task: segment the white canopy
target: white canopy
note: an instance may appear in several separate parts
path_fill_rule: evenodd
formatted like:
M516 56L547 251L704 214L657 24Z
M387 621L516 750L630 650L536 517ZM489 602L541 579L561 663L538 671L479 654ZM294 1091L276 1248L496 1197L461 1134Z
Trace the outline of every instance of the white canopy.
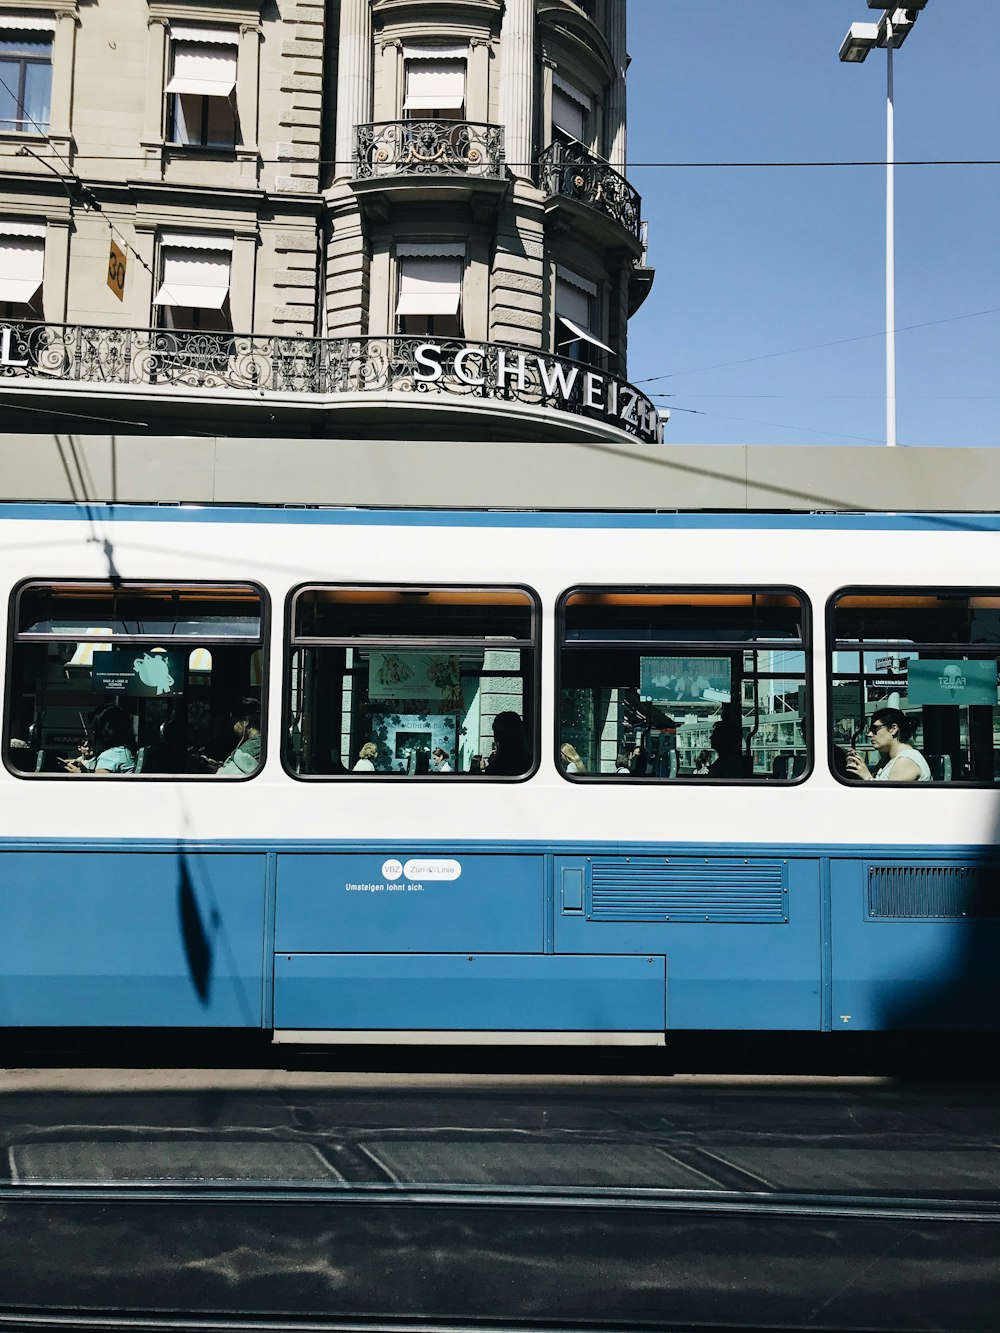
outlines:
M466 70L464 60L435 58L431 59L407 60L406 65L406 92L404 110L455 109L464 106L466 91Z
M0 15L0 31L34 31L54 33L56 25L55 17L25 14L9 11Z
M26 304L31 302L42 284L45 246L44 235L0 234L0 301Z
M172 94L193 94L212 97L227 97L235 90L237 70L237 51L228 47L204 43L177 42L174 47L173 74L165 90Z
M230 258L216 251L161 247L163 280L154 298L154 305L220 310L229 294L230 270Z
M461 297L462 261L458 258L414 258L401 259L400 264L399 293L396 311L397 316L410 315L452 315L458 313Z

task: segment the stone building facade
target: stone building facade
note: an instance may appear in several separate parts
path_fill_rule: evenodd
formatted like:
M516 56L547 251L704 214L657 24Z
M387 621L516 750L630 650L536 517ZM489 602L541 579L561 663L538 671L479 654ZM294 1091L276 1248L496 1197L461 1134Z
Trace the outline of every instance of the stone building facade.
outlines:
M417 437L657 440L663 425L646 399L627 384L627 322L650 288L640 199L625 177L625 0L281 0L68 0L0 0L0 399L9 428L42 429L73 413L136 432L210 426L215 432L383 435L405 428Z

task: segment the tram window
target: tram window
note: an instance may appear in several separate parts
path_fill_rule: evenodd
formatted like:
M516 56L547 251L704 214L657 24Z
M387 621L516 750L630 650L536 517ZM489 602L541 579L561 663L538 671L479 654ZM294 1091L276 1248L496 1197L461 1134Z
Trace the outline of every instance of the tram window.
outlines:
M538 610L535 595L518 588L309 586L294 593L289 608L291 655L286 690L285 767L295 776L303 778L362 777L520 777L534 768ZM493 751L497 736L497 756L484 768Z
M898 710L903 719L893 734L904 734L922 759L910 761L925 781L993 787L1000 779L1000 696L998 692L1000 653L1000 590L940 589L848 589L830 600L830 643L831 755L836 776L852 784L866 781L847 757L852 748L875 780L885 772L892 781L891 761L899 751L883 733L869 731L873 721L881 721L885 709Z
M19 774L71 774L78 770L136 776L251 776L261 766L263 739L260 710L263 670L265 599L260 589L248 584L207 585L97 581L48 583L33 580L17 589L13 599L11 664L5 730L7 766Z
M560 635L557 764L568 778L587 780L591 778L756 781L792 781L804 775L811 759L807 736L807 603L802 595L791 590L642 588L572 589L559 604Z

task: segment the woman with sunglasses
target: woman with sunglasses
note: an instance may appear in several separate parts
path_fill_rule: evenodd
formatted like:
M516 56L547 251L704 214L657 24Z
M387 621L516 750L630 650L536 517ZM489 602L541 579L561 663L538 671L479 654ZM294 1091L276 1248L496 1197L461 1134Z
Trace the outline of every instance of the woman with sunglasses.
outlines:
M879 763L872 774L860 753L852 748L847 757L847 768L850 776L864 781L931 782L931 773L926 759L909 741L914 733L914 726L901 710L893 708L881 708L873 715L868 730L872 745L879 751Z

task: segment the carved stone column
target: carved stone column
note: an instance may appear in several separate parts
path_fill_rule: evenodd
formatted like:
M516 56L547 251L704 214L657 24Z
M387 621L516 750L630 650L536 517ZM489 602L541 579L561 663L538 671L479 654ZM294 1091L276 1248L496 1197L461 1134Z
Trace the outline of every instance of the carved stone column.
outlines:
M608 156L611 165L621 174L625 175L626 159L626 94L625 73L627 64L626 43L626 0L606 0L607 35L616 73L615 78L609 89L606 105L606 125Z
M371 119L373 47L373 30L370 0L341 0L336 113L336 159L335 178L339 181L349 180L353 173L352 159L356 146L356 126Z
M531 180L533 176L535 101L535 0L507 0L501 33L501 63L499 89L500 120L505 129L506 161L514 176L523 180Z

